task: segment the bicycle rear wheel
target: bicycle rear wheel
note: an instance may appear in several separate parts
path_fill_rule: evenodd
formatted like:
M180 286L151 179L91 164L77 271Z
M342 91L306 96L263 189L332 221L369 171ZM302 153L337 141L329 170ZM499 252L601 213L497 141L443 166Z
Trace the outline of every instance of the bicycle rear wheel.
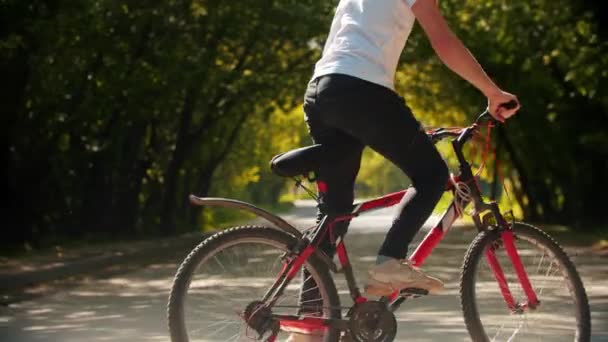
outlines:
M298 241L293 236L272 228L252 226L244 226L225 230L216 234L199 244L186 258L180 267L175 277L168 304L168 321L172 342L205 341L242 341L263 340L256 331L249 326L242 317L251 303L261 300L266 292L273 284L284 265L280 258ZM312 255L303 266L309 273L309 277L296 276L291 282L272 308L272 314L298 315L304 318L307 314L300 311L311 312L309 316L340 319L340 314L338 294L326 266L322 264ZM308 285L307 289L317 289L319 296L301 303L299 299L302 284L312 281L317 284L315 288ZM339 331L328 329L321 333L325 342L338 342ZM280 332L276 341L282 341L287 337L287 333Z
M473 242L466 255L461 276L461 304L466 325L473 341L589 341L591 332L589 305L583 284L573 264L561 247L543 231L530 225L517 223L513 226L514 242L519 255L540 303L536 309L511 310L508 307L486 258L486 249L492 249L502 269L515 303L523 304L527 302L527 298L513 268L512 263L505 250L499 229L481 232Z

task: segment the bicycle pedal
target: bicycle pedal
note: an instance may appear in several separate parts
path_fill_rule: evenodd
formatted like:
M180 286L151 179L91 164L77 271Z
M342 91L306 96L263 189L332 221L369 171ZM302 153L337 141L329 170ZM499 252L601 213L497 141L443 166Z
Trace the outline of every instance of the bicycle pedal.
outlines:
M424 296L428 295L428 290L417 288L405 288L400 291L400 295L402 296L409 297L417 297Z

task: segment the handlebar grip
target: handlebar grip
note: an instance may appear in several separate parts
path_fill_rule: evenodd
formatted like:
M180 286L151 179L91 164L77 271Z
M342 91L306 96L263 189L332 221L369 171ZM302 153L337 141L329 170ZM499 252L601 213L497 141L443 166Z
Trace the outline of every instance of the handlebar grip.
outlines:
M517 108L518 104L518 102L514 100L512 100L506 103L500 104L499 107L502 107L508 110L514 109Z

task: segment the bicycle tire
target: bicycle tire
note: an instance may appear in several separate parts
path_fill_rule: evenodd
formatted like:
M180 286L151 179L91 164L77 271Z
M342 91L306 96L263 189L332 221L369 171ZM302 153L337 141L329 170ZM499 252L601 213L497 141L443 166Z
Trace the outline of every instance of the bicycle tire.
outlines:
M220 231L202 242L192 250L179 267L175 277L169 298L167 311L168 325L172 342L189 342L184 313L184 304L193 274L197 270L198 266L208 258L224 248L236 245L240 241L253 240L266 241L271 244L281 244L286 251L297 243L297 239L291 235L273 228L258 226L239 226ZM327 266L312 254L304 265L308 270L317 275L315 280L324 299L323 306L327 308L325 314L327 318L340 319L341 315L339 296ZM334 329L328 329L324 342L338 342L341 331ZM251 298L252 301L261 298Z
M585 342L590 340L591 332L591 324L588 300L583 283L573 263L563 249L547 234L541 230L531 225L518 222L512 227L515 238L530 239L543 246L553 254L553 258L558 262L561 267L562 276L567 279L569 292L573 296L576 313L576 329L574 341L579 342ZM476 280L478 264L483 257L485 249L500 239L500 229L481 231L470 246L467 252L463 263L460 284L461 307L467 329L473 341L490 341L481 321L476 302ZM542 309L543 298L539 298Z

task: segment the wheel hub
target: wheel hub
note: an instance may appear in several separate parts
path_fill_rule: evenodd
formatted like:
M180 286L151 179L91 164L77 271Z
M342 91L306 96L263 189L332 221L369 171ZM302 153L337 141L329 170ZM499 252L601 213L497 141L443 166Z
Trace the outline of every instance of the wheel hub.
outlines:
M249 304L244 311L242 316L248 326L252 329L258 333L258 339L262 339L270 333L272 334L276 331L278 331L278 323L273 319L271 309L266 306L265 303L258 301L254 301Z
M364 303L358 304L352 309L349 322L350 329L352 337L357 341L362 342L384 342L393 341L396 335L397 327L397 323L394 314L388 310L386 304L376 301L369 301Z

